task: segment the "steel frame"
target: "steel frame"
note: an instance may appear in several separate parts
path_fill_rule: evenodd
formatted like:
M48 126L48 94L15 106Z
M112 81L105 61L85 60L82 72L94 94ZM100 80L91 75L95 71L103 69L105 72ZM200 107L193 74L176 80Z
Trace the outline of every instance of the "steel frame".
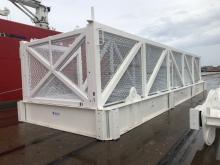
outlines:
M187 52L178 50L119 30L107 26L96 22L90 22L86 28L81 29L71 32L29 42L22 42L20 49L22 68L23 101L19 102L19 120L64 130L71 132L93 137L103 140L117 139L122 134L129 130L158 115L180 103L198 94L204 90L204 83L201 79L200 67L200 63L197 63L195 59L199 62L201 58ZM104 31L122 37L128 38L137 41L116 71L114 75L103 90L101 88L101 70L100 63L101 59L100 46L101 43L99 33ZM141 64L142 86L142 92L141 96L135 95L129 99L122 102L108 105L106 102L128 68L136 56L139 49L141 52ZM34 95L43 85L50 75L54 75L67 87L80 98L76 100L72 99L57 99L34 97ZM49 71L40 81L33 90L29 90L29 73L28 56L33 56ZM72 36L77 34L78 36L76 39L57 62L53 66L52 61L52 54L51 43L56 40ZM146 44L162 48L163 50L150 77L147 76L146 59ZM61 71L72 59L77 58L78 80L78 85L72 82L57 69L68 55L74 52L61 68ZM157 91L155 94L150 92L161 67L165 61L167 71L167 89L163 91ZM44 43L49 43L50 61L46 60L36 51L31 47ZM82 40L86 41L86 56L87 78L83 83L82 62L82 57L80 49ZM59 114L68 113L70 117L77 115L84 121L83 115L88 111L87 120L89 121L82 124L72 121L69 117L64 118ZM178 67L175 57L174 52L181 53L181 66ZM181 84L177 87L172 86L174 83L174 73L175 71ZM192 84L186 84L185 77L185 67L190 77ZM82 125L78 127L70 128L68 124L63 121L68 118L69 124ZM194 73L194 64L196 73L199 75L199 81L195 82ZM59 120L54 121L54 113L58 115ZM186 57L187 55L192 59L190 64ZM37 107L45 110L37 112ZM85 112L81 112L80 109L86 109ZM43 115L47 116L48 120L44 119ZM111 44L108 42L105 49ZM138 107L142 112L137 112ZM133 113L135 119L131 119ZM130 120L126 120L126 116L130 118ZM69 113L70 108L72 113ZM90 131L87 131L88 127Z

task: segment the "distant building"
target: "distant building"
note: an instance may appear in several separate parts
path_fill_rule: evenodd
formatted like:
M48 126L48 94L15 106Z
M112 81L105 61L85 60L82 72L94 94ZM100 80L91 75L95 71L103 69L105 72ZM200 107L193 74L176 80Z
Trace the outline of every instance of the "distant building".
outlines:
M201 72L220 72L220 66L204 66L202 67L201 68Z

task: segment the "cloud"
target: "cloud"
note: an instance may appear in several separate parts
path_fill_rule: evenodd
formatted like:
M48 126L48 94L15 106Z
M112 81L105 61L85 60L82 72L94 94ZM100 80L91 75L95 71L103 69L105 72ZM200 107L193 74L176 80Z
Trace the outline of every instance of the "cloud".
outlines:
M162 42L169 45L181 48L185 48L189 49L193 47L198 47L216 44L220 43L220 5L213 7L212 5L206 8L190 10L176 10L172 12L167 15L159 17L151 21L144 26L146 27L140 30L138 34L159 42Z
M213 65L217 66L220 65L220 63L218 59L219 59L220 45L220 44L216 44L218 45L210 45L199 47L197 47L190 49L190 51L196 54L198 54L202 57L201 60L201 64L204 65Z
M95 12L96 20L100 22L130 33L137 34L143 37L175 47L187 50L193 50L194 53L202 54L205 59L204 62L213 63L218 55L220 43L220 0L182 0L180 1L174 0L119 0L104 1L102 0L55 0L51 1L47 0L42 0L45 5L53 7L49 15L49 19L50 25L60 31L64 32L73 30L77 26L83 27L87 24L86 20L90 17L90 7L95 6ZM1 0L1 7L7 6L11 11L10 18L15 21L34 25L27 16L26 16L7 0ZM209 49L213 53L212 59L207 58L203 52L207 53ZM217 46L210 46L212 45L219 45Z

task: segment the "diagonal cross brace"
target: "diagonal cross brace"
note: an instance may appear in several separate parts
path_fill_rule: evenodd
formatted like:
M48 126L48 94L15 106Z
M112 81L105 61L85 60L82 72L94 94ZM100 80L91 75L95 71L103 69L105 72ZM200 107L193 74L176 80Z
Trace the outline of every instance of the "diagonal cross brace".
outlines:
M142 43L140 42L136 44L135 44L133 48L132 48L127 56L124 60L123 62L118 69L111 80L110 81L104 90L102 94L102 104L104 105L107 100L113 91L120 80L122 76L123 76L127 69L130 64L134 58L137 53L140 49L142 45Z
M194 61L195 67L197 71L198 75L200 71L199 69L199 65L195 59Z
M33 48L27 47L27 52L28 52L35 58L44 66L49 70L50 70L50 63L43 57L35 50Z
M151 88L155 80L158 73L165 58L167 54L167 50L163 50L163 51L153 71L153 72L150 77L146 87L146 96L148 96Z
M190 77L193 83L192 71L191 73L190 68L188 62L188 61L185 55L184 54L184 58L186 63L187 69L190 75Z
M41 64L45 66L49 71L40 81L37 85L31 92L31 96L33 96L44 83L50 76L52 73L70 89L75 93L81 98L84 100L88 100L88 99L85 93L80 90L77 86L62 75L62 73L58 73L56 70L56 69L65 59L68 55L74 51L73 58L70 59L76 58L77 54L75 50L77 50L81 41L84 39L84 34L81 34L80 36L76 38L76 39L71 45L69 48L57 62L54 67L51 67L50 63L41 56L38 52L33 49L29 47L27 49L28 52L40 62L41 62ZM69 63L70 61L71 60L66 61Z
M169 51L173 62L174 64L174 66L177 72L177 74L179 77L181 81L181 82L183 86L183 80L180 72L175 59L173 55L172 51Z

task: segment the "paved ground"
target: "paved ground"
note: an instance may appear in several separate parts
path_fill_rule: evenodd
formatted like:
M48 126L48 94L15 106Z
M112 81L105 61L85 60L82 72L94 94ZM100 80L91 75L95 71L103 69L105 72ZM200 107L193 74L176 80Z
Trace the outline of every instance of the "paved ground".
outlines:
M211 147L204 145L201 151L200 149L196 154L191 164L194 165L220 165L220 129L217 129L217 134L216 139L214 143ZM207 83L207 90L209 90L213 88L220 87L220 74L216 75L208 76L204 76L203 78Z
M5 103L0 103L0 128L5 127L11 125L18 124L18 120L17 111L16 104L17 106L16 102L3 102Z
M216 139L214 143L211 147L209 147L205 145L203 146L202 150L197 151L197 152L191 164L194 165L220 165L220 144L219 146L220 138L220 131L218 128L217 132L217 136Z
M90 138L43 127L24 123L4 128L0 128L0 165L17 165L48 164L55 165L59 164L82 165L130 165L163 164L169 164L173 158L178 158L177 163L179 160L178 155L175 154L184 147L183 142L185 141L195 133L189 130L189 108L201 103L205 97L201 93L200 95L181 104L174 109L166 112L120 137L120 140L103 142ZM215 74L214 77L206 76L208 80L208 87L217 85L210 79L218 80L220 81L220 75L218 79ZM197 162L196 158L193 162Z

